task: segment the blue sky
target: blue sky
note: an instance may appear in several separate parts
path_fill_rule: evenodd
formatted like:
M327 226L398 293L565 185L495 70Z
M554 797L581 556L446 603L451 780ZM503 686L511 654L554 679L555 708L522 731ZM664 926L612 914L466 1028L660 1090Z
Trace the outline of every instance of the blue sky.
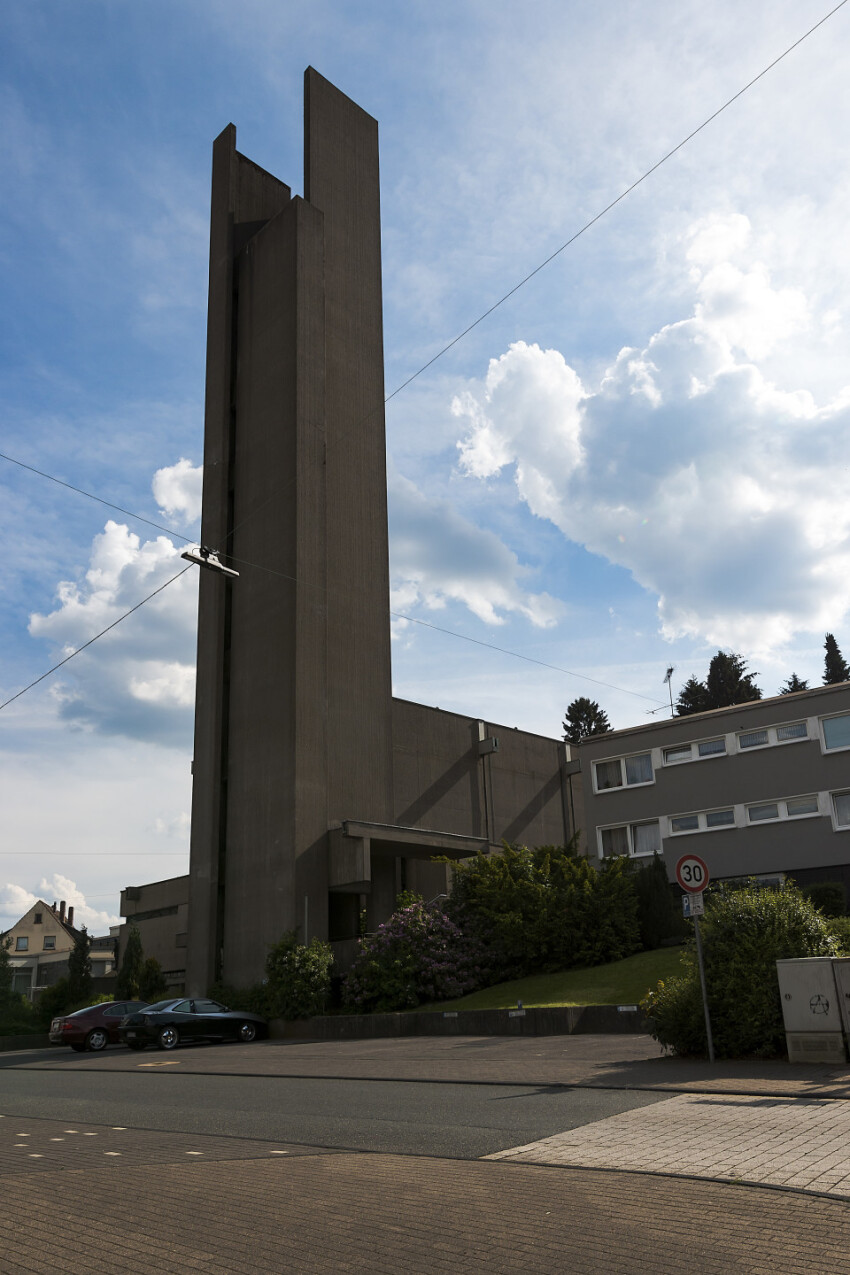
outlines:
M178 535L195 536L202 439L210 143L229 121L237 125L239 150L301 190L302 71L310 63L380 120L388 394L830 10L828 0L607 3L310 3L29 3L0 14L3 329L3 452L174 530L169 536L0 460L3 547L0 698L6 699L180 570ZM618 728L638 723L665 700L664 669L674 664L674 691L720 647L742 652L768 695L792 672L819 683L827 629L850 656L850 554L847 474L850 131L844 70L850 39L850 6L841 10L708 128L387 406L393 603L395 611L573 672L571 677L403 620L393 622L396 694L557 736L567 704L579 694L597 699ZM0 927L14 921L34 895L66 898L96 931L116 917L120 887L187 870L196 581L190 572L103 640L2 712Z

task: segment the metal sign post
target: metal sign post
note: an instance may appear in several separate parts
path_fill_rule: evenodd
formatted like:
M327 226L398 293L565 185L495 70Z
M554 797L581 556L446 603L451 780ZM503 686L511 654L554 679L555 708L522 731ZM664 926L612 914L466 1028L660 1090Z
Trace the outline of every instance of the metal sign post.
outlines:
M683 906L687 900L687 906L684 910L686 916L690 915L694 921L698 963L707 1038L709 1061L714 1064L715 1058L708 1003L699 917L704 912L702 892L711 880L704 860L695 855L686 855L679 859L676 866L676 878L685 893Z

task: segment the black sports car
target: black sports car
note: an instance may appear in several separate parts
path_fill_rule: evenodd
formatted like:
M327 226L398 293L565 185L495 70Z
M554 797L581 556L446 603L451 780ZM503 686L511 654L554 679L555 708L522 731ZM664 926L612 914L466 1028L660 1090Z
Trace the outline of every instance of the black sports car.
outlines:
M232 1040L248 1043L268 1032L266 1020L255 1014L242 1011L232 1011L212 1000L195 998L177 998L158 1002L126 1017L118 1029L119 1039L132 1049L142 1050L149 1044L157 1044L160 1049L169 1050L186 1041L219 1041Z

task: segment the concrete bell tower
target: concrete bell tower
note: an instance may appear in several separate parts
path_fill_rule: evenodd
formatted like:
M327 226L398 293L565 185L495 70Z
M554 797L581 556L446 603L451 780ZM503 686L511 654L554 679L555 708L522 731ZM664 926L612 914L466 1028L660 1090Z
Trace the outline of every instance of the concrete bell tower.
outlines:
M392 732L378 148L377 122L311 68L305 74L304 198L239 153L232 124L217 138L213 153L202 541L241 573L233 582L203 570L200 581L187 989L199 993L217 978L242 986L261 977L268 945L296 926L302 941L328 934L328 831L356 812L379 823L392 823Z

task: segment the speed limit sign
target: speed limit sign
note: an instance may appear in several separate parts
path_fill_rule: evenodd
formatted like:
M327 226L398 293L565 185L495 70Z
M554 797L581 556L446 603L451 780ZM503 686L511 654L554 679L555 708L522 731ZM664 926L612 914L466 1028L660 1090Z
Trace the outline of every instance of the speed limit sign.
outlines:
M709 883L709 873L705 863L700 857L690 854L680 858L676 865L676 877L679 884L686 893L698 893L703 891Z

